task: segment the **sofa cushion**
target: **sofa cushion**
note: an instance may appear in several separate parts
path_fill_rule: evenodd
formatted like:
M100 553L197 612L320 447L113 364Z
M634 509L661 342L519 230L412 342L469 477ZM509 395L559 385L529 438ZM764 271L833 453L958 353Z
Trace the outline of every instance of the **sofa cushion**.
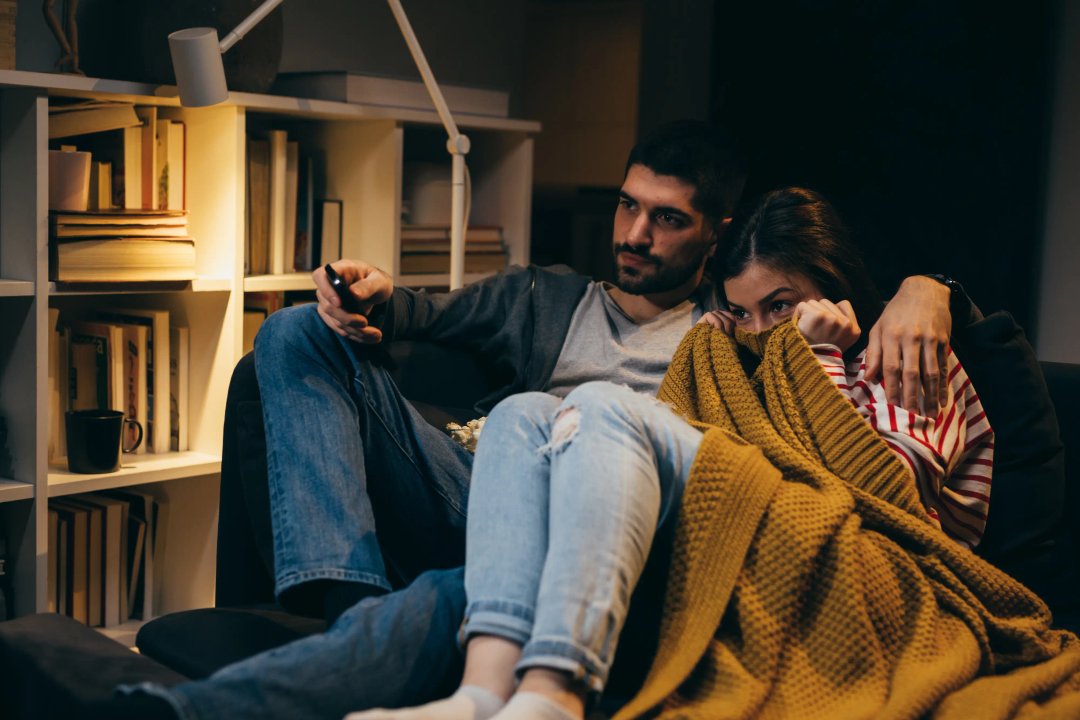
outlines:
M288 613L278 609L248 608L209 608L172 613L156 619L140 628L135 643L142 653L192 679L204 678L226 665L305 636L325 630L325 622Z
M96 631L68 617L55 614L36 614L0 623L0 715L6 718L54 718L81 717L81 709L88 704L109 698L116 685L150 682L172 685L186 680L183 676L146 656L136 653Z
M991 501L986 533L976 552L1031 588L1050 605L1060 626L1076 630L1080 612L1080 577L1067 516L1065 457L1055 408L1076 405L1076 396L1050 396L1041 366L1023 331L1008 313L998 312L955 332L954 347L976 389L995 431L995 452Z

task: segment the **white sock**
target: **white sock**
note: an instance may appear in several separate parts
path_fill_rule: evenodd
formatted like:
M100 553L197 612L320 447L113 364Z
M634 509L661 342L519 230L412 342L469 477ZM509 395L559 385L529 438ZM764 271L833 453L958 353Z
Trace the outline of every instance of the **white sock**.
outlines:
M511 699L491 720L580 720L561 706L541 694L530 692L518 692Z
M461 687L450 697L423 705L408 708L394 709L376 709L348 714L344 720L489 720L505 705L504 701L493 693L477 686L466 685Z

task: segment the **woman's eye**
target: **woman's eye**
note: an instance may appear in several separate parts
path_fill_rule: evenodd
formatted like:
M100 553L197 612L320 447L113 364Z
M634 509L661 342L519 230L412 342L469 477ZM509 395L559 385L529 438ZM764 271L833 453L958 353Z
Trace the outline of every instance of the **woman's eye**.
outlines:
M730 308L729 310L735 319L739 322L745 321L749 317L748 313L744 310L740 308Z
M773 314L783 314L792 312L793 308L793 303L786 301L774 301L770 307L770 312Z

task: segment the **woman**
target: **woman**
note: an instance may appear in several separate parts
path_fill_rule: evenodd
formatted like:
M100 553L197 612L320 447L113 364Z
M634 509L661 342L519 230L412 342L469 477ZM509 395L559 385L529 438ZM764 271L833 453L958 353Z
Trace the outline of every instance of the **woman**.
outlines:
M683 493L704 435L660 401L608 383L588 383L570 393L564 400L538 393L510 397L492 411L477 449L468 516L466 586L469 602L460 637L467 650L465 674L459 692L445 700L408 710L356 713L349 719L582 718L590 700L604 690L633 594L635 611L623 642L645 638L643 654L651 656L659 611L655 589L662 589ZM993 436L974 391L952 354L948 356L949 392L944 408L926 407L920 416L886 403L881 388L863 380L859 322L870 327L882 305L836 214L820 196L806 189L790 188L766 194L751 213L733 221L723 255L716 262L728 309L702 319L732 335L738 328L759 333L793 317L829 377L903 462L930 516L960 544L975 545L985 525Z

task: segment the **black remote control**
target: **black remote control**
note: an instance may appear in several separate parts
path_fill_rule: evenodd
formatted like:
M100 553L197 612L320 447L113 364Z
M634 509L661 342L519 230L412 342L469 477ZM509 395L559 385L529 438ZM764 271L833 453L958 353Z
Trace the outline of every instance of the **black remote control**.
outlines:
M358 314L362 314L362 309L359 300L351 292L348 285L329 263L324 266L324 270L333 288L342 302L342 308L348 312Z

